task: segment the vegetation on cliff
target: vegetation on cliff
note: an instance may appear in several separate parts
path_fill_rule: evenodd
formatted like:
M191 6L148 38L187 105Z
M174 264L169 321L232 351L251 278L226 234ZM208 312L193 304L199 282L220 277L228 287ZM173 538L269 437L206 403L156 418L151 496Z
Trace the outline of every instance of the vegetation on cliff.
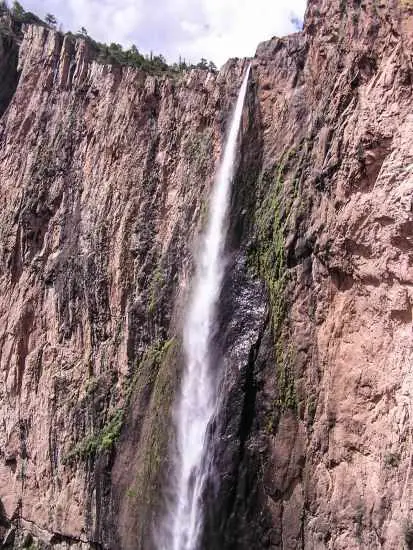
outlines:
M34 24L46 26L48 25L43 21L36 15L30 11L26 11L23 7L18 1L14 1L11 8L9 8L5 0L0 0L0 16L10 16L13 21L21 31L21 27L24 23L29 24ZM2 24L2 28L5 26Z
M77 33L67 32L66 35L84 39L89 43L95 53L96 61L103 64L116 64L138 68L152 74L174 74L193 69L199 69L216 72L216 67L214 63L203 58L196 64L189 63L182 59L169 65L162 54L142 54L134 43L129 49L124 49L122 45L117 43L106 44L95 40L89 36L87 31L83 26ZM54 14L48 13L43 20L35 14L26 10L19 2L15 0L10 8L5 0L0 0L0 35L9 35L11 31L20 35L23 24L33 24L43 26L54 30L58 30L58 22ZM60 26L59 32L63 33Z
M68 463L75 459L81 458L85 459L90 456L94 456L98 452L109 450L114 445L120 434L124 416L124 410L120 408L113 413L105 426L95 435L87 436L78 443L63 459L63 463Z
M261 202L256 212L256 226L255 245L250 252L250 262L265 282L269 296L271 319L271 326L274 338L277 369L277 384L278 396L274 404L278 410L297 409L297 399L294 381L295 377L293 372L294 356L292 346L285 341L285 336L283 332L283 323L286 311L285 290L287 272L286 265L285 238L286 228L292 203L296 192L294 186L285 186L285 175L295 156L294 151L287 151L273 169L260 175L259 187L266 190ZM291 191L292 196L285 196L286 187Z

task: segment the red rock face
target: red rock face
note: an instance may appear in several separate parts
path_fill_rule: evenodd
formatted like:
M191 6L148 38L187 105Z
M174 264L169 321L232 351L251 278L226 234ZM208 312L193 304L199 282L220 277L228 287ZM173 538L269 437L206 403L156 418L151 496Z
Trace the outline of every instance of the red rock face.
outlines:
M238 173L235 181L229 244L230 268L222 298L220 344L228 369L216 454L221 486L206 523L205 548L264 548L305 549L409 548L413 537L411 502L412 273L412 68L413 8L409 2L310 1L303 33L261 44L255 56L243 124ZM175 78L150 76L133 68L97 65L89 46L40 27L27 26L19 52L20 79L0 122L0 267L0 422L0 515L5 529L17 524L16 549L27 530L49 548L152 549L152 530L159 520L168 472L169 419L180 371L180 320L188 289L198 234L206 216L208 195L222 147L228 114L235 98L245 62L230 62L216 75L196 70ZM0 62L0 75L10 73L8 62Z
M297 413L282 413L270 439L270 462L265 469L275 525L279 528L278 544L286 548L408 548L411 499L410 490L410 367L412 351L412 235L411 118L411 8L405 3L357 3L312 2L308 8L304 34L261 46L257 53L257 70L262 83L259 96L268 130L264 132L264 147L278 160L292 147L294 156L283 171L284 191L291 185L296 189L286 225L288 310L280 335L291 342L293 360L283 362L293 373ZM303 167L297 183L297 162ZM273 387L266 389L268 400Z
M128 68L104 67L91 62L86 42L71 42L48 30L35 26L26 28L20 51L20 77L18 87L1 124L1 203L4 215L1 231L2 416L4 423L1 446L6 460L1 465L1 497L7 518L17 512L28 527L32 522L47 533L60 533L83 541L93 536L97 520L96 495L88 492L92 455L83 449L83 443L94 445L118 409L126 409L125 401L135 370L149 348L160 346L174 335L170 326L175 301L188 279L192 243L221 147L221 130L217 104L222 102L222 114L226 114L232 97L222 99L228 74L215 76L197 70L179 80L158 79ZM236 88L241 71L232 71L231 90ZM144 382L150 392L157 376L147 376Z

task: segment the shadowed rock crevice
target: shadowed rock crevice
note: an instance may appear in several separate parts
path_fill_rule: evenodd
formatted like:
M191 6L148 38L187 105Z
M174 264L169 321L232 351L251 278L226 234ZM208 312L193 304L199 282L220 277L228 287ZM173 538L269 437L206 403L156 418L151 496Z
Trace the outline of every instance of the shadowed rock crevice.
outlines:
M18 43L17 30L14 23L8 17L0 13L0 79L1 83L0 94L0 117L5 113L12 99L18 84L19 79L18 62Z

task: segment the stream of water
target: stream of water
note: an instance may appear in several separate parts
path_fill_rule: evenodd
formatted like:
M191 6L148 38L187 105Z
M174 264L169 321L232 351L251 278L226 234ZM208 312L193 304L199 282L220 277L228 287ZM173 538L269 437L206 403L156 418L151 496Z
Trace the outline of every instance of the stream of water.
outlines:
M224 251L228 227L228 214L237 148L237 141L247 87L250 67L246 71L233 113L221 163L215 181L210 201L208 221L196 267L196 275L194 280L191 300L185 317L183 341L185 356L185 365L180 393L175 416L175 423L177 438L176 452L172 458L174 466L174 482L172 488L173 495L165 521L165 530L168 540L162 542L163 550L197 550L203 525L203 514L202 499L206 482L209 476L212 457L208 437L209 426L217 411L219 380L211 354L211 338L213 334L216 317L216 307L221 290L224 273Z

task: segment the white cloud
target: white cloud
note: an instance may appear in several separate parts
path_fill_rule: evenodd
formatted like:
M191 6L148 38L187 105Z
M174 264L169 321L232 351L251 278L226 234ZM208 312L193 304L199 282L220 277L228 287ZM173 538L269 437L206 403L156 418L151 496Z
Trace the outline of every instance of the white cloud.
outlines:
M202 56L212 59L219 64L223 63L230 57L252 56L259 42L270 38L275 35L281 36L295 30L291 20L293 16L302 18L305 7L305 0L291 0L287 2L278 0L224 0L204 0L202 4L203 14L203 27L187 35L186 40L180 42L179 46L184 49L192 57L198 58Z
M293 17L302 19L307 0L68 0L64 3L59 0L26 0L23 5L42 16L47 12L53 13L63 24L65 29L76 31L83 25L95 39L106 42L118 42L126 46L135 43L140 50L146 52L152 51L163 54L171 61L177 60L179 55L191 61L197 61L202 57L213 60L219 66L230 57L252 56L258 43L275 35L282 36L294 31Z

